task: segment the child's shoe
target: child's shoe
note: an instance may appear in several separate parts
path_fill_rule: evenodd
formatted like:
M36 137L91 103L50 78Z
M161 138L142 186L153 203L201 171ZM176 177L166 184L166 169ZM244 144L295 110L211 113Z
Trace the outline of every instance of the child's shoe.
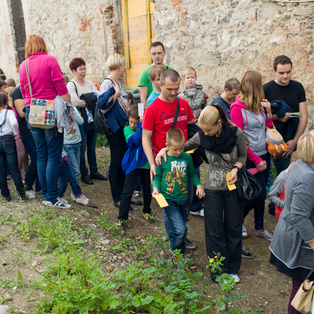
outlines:
M62 203L67 204L68 204L68 201L63 197L58 197L57 199L61 201Z
M79 197L75 197L75 199L74 200L78 203L84 205L88 205L89 201L89 200L85 195L81 194Z
M10 200L11 202L11 196L9 195L5 197L3 197L3 201L9 202Z
M133 194L133 197L136 198L140 197L140 191L135 190Z
M268 230L262 229L264 230L255 230L254 235L256 237L260 237L268 241L271 241L272 239L272 234L267 231Z
M150 223L153 223L155 219L152 215L148 213L144 213L144 214L143 216L145 220Z
M125 228L124 224L122 220L118 220L115 224L118 229L125 229Z
M26 195L28 199L35 199L36 197L36 195L34 191L33 190L29 190L25 192L25 196Z

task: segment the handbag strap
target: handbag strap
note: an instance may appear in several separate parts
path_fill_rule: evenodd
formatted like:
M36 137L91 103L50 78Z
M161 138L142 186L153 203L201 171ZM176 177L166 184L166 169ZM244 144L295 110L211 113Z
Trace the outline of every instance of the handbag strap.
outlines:
M175 128L176 126L179 113L180 109L180 102L178 97L176 97L177 102L177 106L175 115L173 123L172 128Z
M309 278L314 272L314 266L307 276L305 280Z
M7 115L8 111L8 109L4 109L5 111L4 119L0 125L0 133L2 133L2 128L6 122Z
M32 100L32 89L30 81L29 68L29 59L27 58L25 63L26 71L28 81L29 89L31 98Z
M72 82L74 84L76 93L79 98L77 87L77 86L73 80L69 81Z

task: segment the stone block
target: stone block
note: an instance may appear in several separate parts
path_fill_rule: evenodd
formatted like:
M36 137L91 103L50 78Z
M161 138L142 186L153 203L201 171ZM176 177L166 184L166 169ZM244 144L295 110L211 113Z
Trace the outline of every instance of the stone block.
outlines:
M9 314L10 313L9 306L5 305L0 305L0 314Z

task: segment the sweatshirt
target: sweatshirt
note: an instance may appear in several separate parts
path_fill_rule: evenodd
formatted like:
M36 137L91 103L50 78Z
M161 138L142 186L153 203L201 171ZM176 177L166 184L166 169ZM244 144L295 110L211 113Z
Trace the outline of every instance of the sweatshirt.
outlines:
M249 110L247 108L237 97L235 101L230 108L231 121L239 127L243 132L246 136L249 142L249 146L247 149L247 158L255 164L256 166L262 162L262 158L258 157L267 154L266 135L266 126L271 128L273 124L272 119L267 119L264 110L260 111L263 120L262 124L258 116Z
M76 131L75 133L71 134L70 134L65 131L64 134L64 145L68 145L80 143L82 139L81 136L79 125L83 125L84 121L77 109L78 108L74 108L73 113L74 118L75 120L74 124L74 128Z
M11 135L18 135L18 123L13 110L5 109L4 109L0 111L0 125L2 125L2 127L0 127L0 136ZM7 112L6 119L5 123L3 124L6 112Z

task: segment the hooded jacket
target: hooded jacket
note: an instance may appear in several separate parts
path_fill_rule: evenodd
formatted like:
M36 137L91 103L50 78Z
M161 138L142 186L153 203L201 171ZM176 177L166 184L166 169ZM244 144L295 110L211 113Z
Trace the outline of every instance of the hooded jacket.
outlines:
M230 108L231 121L241 128L246 136L249 142L249 146L247 150L247 155L248 159L252 161L256 166L262 162L262 158L258 157L267 153L266 136L265 134L266 130L266 126L271 128L273 124L272 119L267 119L265 112L262 109L261 112L263 119L262 125L258 116L249 110L247 108L237 97L235 101Z
M148 161L143 149L142 142L142 124L143 123L139 122L137 132L129 137L128 139L128 143L127 145L128 149L123 158L122 163L122 167L125 172L126 175L144 164Z

